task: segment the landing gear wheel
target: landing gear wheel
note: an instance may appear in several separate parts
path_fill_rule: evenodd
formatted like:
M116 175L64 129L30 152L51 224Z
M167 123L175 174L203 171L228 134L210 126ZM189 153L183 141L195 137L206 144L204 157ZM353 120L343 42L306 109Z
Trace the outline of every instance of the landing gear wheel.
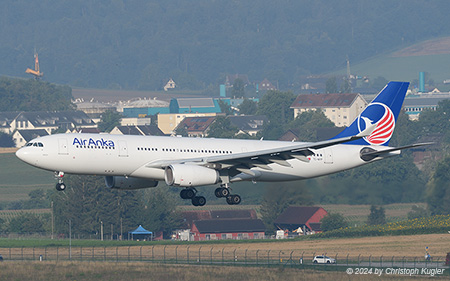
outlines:
M56 186L56 190L59 191L64 191L66 189L66 185L63 183L57 183Z
M220 188L220 193L221 197L228 197L230 194L230 192L228 188Z
M187 188L189 189L184 189L180 191L180 197L183 199L192 199L194 198L196 194L196 190L192 188Z
M226 202L230 205L236 205L241 203L241 197L238 195L230 195L226 197Z
M206 198L202 196L196 196L192 198L192 205L197 206L204 206L206 203Z
M221 195L221 189L223 188L216 188L214 194L215 192L215 196L218 198L219 198L223 197Z

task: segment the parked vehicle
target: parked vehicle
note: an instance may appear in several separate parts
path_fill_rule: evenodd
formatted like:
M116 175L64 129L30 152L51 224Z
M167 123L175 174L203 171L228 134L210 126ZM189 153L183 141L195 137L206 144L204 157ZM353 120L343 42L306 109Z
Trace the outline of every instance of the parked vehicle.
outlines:
M335 264L336 262L336 260L327 256L323 255L319 255L321 256L315 256L313 260L313 263L328 264Z
M0 255L0 262L4 261L3 260L3 258L1 254Z

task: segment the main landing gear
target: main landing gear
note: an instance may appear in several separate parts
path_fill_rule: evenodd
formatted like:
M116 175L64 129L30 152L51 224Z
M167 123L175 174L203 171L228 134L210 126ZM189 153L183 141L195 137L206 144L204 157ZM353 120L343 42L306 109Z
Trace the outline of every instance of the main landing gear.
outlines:
M230 205L236 205L241 203L241 198L239 195L235 194L236 195L231 194L229 189L228 184L223 185L225 186L220 187L215 190L215 196L219 198L225 197L226 198L226 202Z
M58 181L58 183L56 185L56 190L59 191L64 191L66 188L66 186L63 181L64 173L65 172L55 172L55 177Z
M196 196L197 190L194 188L188 188L181 190L180 195L180 197L183 199L191 199L192 203L192 205L197 206L204 206L206 203L206 198L203 196Z

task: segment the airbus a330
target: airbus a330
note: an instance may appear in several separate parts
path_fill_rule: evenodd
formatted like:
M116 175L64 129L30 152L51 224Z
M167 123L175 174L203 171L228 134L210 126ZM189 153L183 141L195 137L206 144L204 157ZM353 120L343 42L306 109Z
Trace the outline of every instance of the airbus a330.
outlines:
M256 140L197 138L148 136L97 134L58 134L36 138L16 152L17 157L29 164L42 169L53 171L58 178L56 189L61 191L66 189L63 179L64 173L104 176L107 188L134 189L156 187L159 181L164 181L169 186L181 187L180 197L189 200L196 206L203 206L206 202L205 197L197 194L196 186L217 185L215 196L225 198L228 204L240 204L241 196L230 193L230 183L244 181L292 181L317 177L353 168L400 154L401 149L424 145L417 144L401 147L388 147L390 140L409 85L407 82L389 82L386 86L355 120L337 136L329 140L309 143Z

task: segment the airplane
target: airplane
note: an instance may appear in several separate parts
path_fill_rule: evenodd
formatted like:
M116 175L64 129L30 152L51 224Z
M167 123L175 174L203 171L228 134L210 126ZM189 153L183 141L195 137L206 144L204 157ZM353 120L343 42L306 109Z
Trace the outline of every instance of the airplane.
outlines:
M104 176L106 187L120 189L135 189L156 187L159 181L164 181L169 186L181 187L180 198L192 201L193 206L202 206L206 204L206 197L198 195L195 186L218 185L215 191L216 197L225 197L228 204L232 205L241 203L241 197L237 194L231 194L230 184L242 181L274 182L299 180L317 177L353 168L400 154L403 149L427 145L427 143L416 144L400 147L388 147L389 143L409 85L409 82L389 82L376 97L352 123L333 139L316 142L294 142L232 139L196 138L157 136L146 136L74 133L75 134L57 134L33 139L16 152L17 157L28 164L45 170L54 171L58 181L55 188L60 191L67 189L63 179L65 173Z

